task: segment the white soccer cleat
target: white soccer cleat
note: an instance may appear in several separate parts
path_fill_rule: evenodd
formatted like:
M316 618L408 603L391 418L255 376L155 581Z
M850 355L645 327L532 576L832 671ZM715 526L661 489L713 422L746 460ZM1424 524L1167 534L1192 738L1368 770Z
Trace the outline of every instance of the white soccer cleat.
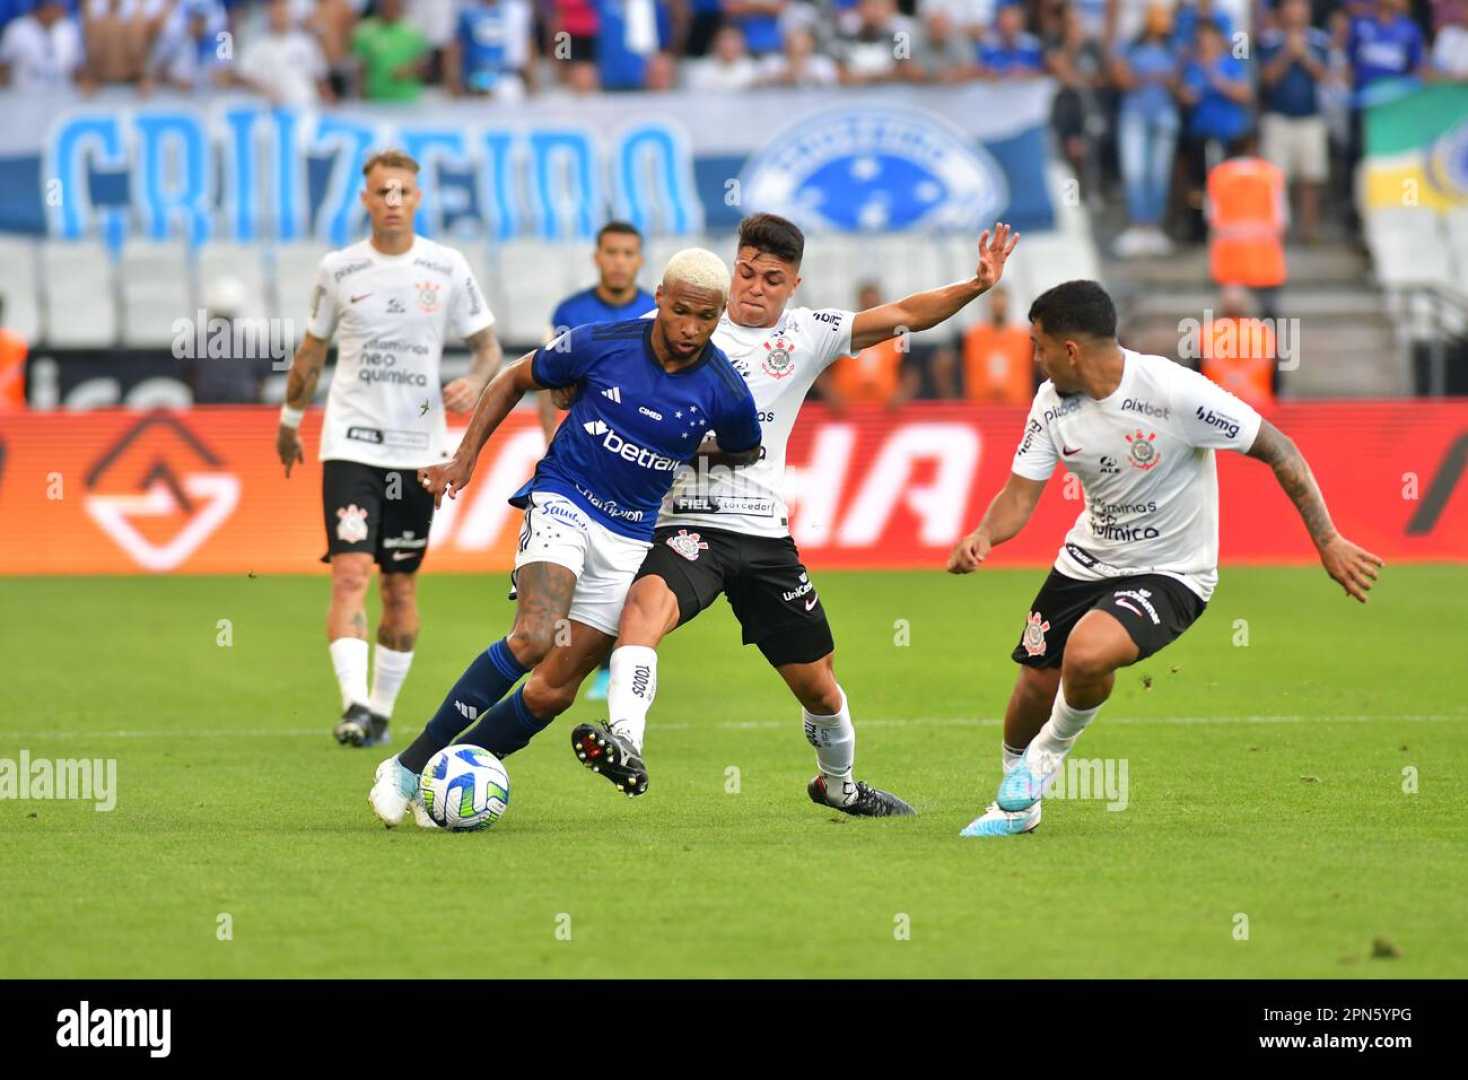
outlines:
M411 807L415 823L419 828L428 829L442 829L440 825L432 819L427 810L420 791L411 801Z
M391 828L401 824L418 791L418 776L402 766L396 755L381 762L376 768L374 782L369 795L369 803L374 813L387 827Z

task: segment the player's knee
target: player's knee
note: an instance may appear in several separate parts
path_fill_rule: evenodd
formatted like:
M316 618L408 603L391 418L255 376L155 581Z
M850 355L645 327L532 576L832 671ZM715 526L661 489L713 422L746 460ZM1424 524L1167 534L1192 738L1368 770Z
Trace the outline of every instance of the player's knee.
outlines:
M382 577L381 595L384 618L408 616L416 610L416 584L411 574L389 574Z
M360 599L367 591L370 581L370 561L364 560L339 561L333 564L332 573L332 589L335 599Z
M532 667L547 655L555 643L554 636L554 627L550 624L537 621L523 624L517 623L507 639L507 643L511 651L522 666Z
M1117 656L1113 643L1097 637L1072 635L1066 646L1062 664L1062 678L1068 682L1089 682L1105 678L1121 665L1121 659Z

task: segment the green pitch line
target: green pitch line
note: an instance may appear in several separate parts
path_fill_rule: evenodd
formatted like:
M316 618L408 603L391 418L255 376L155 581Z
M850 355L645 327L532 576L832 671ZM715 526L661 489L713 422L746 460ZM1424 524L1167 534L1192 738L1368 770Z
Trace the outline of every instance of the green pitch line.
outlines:
M963 580L936 573L817 573L858 731L858 775L908 798L920 817L863 822L812 807L802 789L815 768L794 704L721 605L666 642L647 744L651 791L638 801L618 796L574 760L565 733L600 710L583 701L508 765L514 800L494 829L462 835L381 829L364 798L379 753L341 749L330 738L337 698L323 639L324 578L1 579L0 760L106 758L116 762L116 809L102 813L83 801L0 800L0 866L7 869L0 919L0 972L8 977L243 976L898 976L1465 977L1468 933L1460 914L1468 875L1468 705L1462 689L1468 566L1389 566L1369 606L1351 604L1316 568L1226 568L1211 608L1178 644L1119 676L1116 694L1075 750L1096 772L1071 777L1076 797L1049 801L1039 833L1010 841L961 841L956 833L992 796L999 772L999 717L1013 679L1012 649L1041 574L987 570ZM501 577L426 575L421 583L425 630L393 724L397 748L405 745L470 658L509 624ZM1104 784L1125 763L1126 799L1107 799Z

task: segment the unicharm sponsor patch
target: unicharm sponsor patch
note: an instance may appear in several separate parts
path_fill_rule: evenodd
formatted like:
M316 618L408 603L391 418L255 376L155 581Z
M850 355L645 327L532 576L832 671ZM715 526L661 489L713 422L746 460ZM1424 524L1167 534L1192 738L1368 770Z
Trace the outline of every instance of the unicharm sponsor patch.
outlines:
M747 207L782 214L808 229L855 231L944 227L974 229L991 220L1010 200L1005 175L989 153L955 128L929 114L897 108L839 109L819 113L773 134L766 150L751 157L740 179Z

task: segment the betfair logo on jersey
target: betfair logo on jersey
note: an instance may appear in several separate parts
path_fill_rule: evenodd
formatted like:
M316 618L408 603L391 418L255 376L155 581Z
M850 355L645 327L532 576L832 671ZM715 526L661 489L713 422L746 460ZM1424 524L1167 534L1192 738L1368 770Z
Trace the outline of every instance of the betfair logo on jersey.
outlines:
M1199 406L1195 414L1198 420L1223 432L1232 439L1237 437L1240 429L1239 422L1227 416Z
M674 471L683 463L672 458L661 455L652 450L638 446L626 440L600 419L583 423L584 430L593 437L601 439L601 445L603 449L625 460L654 471Z

